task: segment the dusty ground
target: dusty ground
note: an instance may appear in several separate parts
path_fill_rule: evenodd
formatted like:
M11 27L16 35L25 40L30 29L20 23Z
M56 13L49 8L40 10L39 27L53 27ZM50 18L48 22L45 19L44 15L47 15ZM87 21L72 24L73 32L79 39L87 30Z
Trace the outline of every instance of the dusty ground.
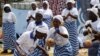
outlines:
M79 52L78 56L88 56L87 53L87 49L80 49ZM1 56L13 56L13 54L0 54L0 55ZM53 50L51 50L50 52L49 50L49 55L52 56L53 56ZM0 53L2 52L2 48L0 48ZM1 46L0 45L0 47L1 47ZM9 51L10 53L10 50Z

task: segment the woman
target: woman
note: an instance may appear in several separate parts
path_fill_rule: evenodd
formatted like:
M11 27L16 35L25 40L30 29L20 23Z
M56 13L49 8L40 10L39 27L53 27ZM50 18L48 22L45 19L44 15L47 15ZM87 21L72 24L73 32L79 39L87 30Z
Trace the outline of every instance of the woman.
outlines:
M27 18L26 19L28 24L32 21L36 20L35 19L35 15L37 12L38 11L37 4L36 2L32 2L31 4L32 10L28 11Z
M97 27L99 22L100 22L98 14L98 9L96 8L91 8L86 10L89 12L89 20L91 21L90 25L92 26L88 26L92 29L92 35L95 35L93 36L94 38L92 44L92 45L88 50L88 56L97 56L98 52L98 49L100 42L98 41L100 38L96 36L98 35L100 29L98 28L100 27ZM86 31L86 33L87 33L87 32ZM91 51L92 51L92 52L91 53Z
M49 5L48 1L43 1L43 8L41 9L43 12L43 21L47 24L50 29L51 26L51 21L53 16L52 11L49 7Z
M53 27L50 29L48 39L47 37L47 42L48 44L52 44L52 43L48 41L51 37L53 39L55 44L54 45L54 56L72 56L72 48L69 42L69 38L68 40L69 36L67 29L63 26L63 17L60 15L56 15L55 17L54 15L53 22Z
M14 44L11 40L12 38L15 42L16 39L15 34L15 27L16 17L14 13L12 12L10 4L5 4L4 7L3 20L3 25L2 23L4 37L3 39L4 49L2 53L8 53L8 49L12 50L11 53L13 53L14 45Z
M34 30L36 26L44 26L48 27L48 26L44 21L43 23L43 18L42 11L40 10L36 13L35 20L35 21L30 22L26 30L27 31L33 31Z
M78 13L77 8L74 7L74 5L75 1L73 0L68 0L66 3L67 6L66 7L62 12L62 16L63 16L65 23L64 21L64 26L68 29L69 35L69 40L72 46L73 50L73 56L76 56L78 54L79 46L78 38L77 27L76 21L78 17Z
M37 26L35 29L35 31L27 31L23 33L17 41L17 42L19 46L23 51L23 52L26 53L21 55L30 56L48 56L48 55L44 47L45 47L45 39L47 36L48 31L48 27L42 26ZM15 56L21 56L19 52L18 52L16 48L15 52Z

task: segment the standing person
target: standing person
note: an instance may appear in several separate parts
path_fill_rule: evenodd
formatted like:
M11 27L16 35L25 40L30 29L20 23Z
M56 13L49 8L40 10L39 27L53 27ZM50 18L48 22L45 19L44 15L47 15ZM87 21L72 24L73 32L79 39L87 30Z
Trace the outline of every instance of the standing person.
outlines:
M47 55L48 56L47 52L46 54L45 45L45 39L47 36L48 31L48 27L42 26L37 26L34 31L28 31L24 32L16 42L17 42L19 46L26 54L24 54L22 55L29 56L44 56ZM21 56L19 52L16 50L15 51L14 56ZM44 55L44 54L45 54L46 55Z
M43 12L43 20L49 27L49 29L51 25L51 21L53 16L52 10L49 8L49 4L48 1L43 1L43 8L41 9Z
M73 56L76 56L78 54L79 46L78 38L77 27L76 21L78 17L78 13L77 8L74 7L74 5L75 1L73 0L67 0L66 5L67 5L65 9L62 11L62 15L64 19L65 23L64 21L64 26L68 29L69 35L69 41L70 41L73 48Z
M36 26L43 26L48 27L48 26L44 21L43 23L43 18L42 11L40 10L36 13L35 20L35 21L30 22L26 30L27 31L33 31L34 30Z
M67 29L63 26L64 20L63 22L63 17L60 15L56 15L55 17L54 15L53 22L53 27L50 29L48 38L47 39L47 45L50 46L54 45L54 56L72 56L72 48L68 38L69 38L69 35ZM52 39L53 41L52 42L48 40Z
M14 44L11 40L11 39L16 40L15 33L15 27L16 17L14 13L12 12L10 4L5 4L4 7L3 20L3 25L2 23L4 37L3 39L4 49L2 53L9 53L7 52L9 48L11 51L12 49L11 53L13 53L14 45Z
M31 4L32 10L28 11L27 18L26 19L28 24L32 21L36 20L35 19L35 16L38 10L37 5L37 3L36 2L32 2Z
M92 30L92 34L94 38L92 42L92 46L88 49L88 56L97 56L98 52L98 48L99 48L100 41L97 40L100 40L100 38L98 37L97 37L100 30L100 28L97 26L100 26L100 25L97 24L100 22L98 14L98 9L93 7L94 8L87 9L87 10L89 13L89 19L91 23L90 22L90 26L87 27L90 27ZM86 33L85 31L85 35L87 32L90 32L89 29ZM91 53L91 51L92 51L92 52Z

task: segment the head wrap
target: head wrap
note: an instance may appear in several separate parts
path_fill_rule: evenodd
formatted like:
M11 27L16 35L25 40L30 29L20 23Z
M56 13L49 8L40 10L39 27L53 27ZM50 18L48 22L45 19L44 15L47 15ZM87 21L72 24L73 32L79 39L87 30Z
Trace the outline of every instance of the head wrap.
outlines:
M62 25L64 23L63 18L61 15L57 15L53 17L53 20L56 19L60 21Z

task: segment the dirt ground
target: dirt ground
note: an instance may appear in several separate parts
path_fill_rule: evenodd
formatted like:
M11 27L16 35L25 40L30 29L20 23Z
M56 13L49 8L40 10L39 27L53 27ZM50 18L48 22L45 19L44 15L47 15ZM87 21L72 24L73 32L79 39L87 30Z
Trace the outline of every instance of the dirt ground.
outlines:
M76 56L89 56L87 54L87 52L88 54L87 49L80 49L79 52L80 53ZM13 54L0 54L0 55L1 56L13 56ZM53 56L53 50L50 50L49 52L49 56ZM2 52L2 48L0 48L0 53ZM53 49L53 48L52 47L52 49ZM9 51L10 53L10 50Z

